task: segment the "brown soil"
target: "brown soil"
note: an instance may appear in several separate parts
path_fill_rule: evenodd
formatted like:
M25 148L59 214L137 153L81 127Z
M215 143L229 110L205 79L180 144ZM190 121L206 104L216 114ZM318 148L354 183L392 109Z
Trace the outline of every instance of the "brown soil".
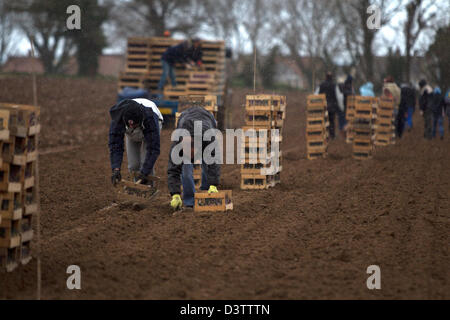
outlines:
M305 156L304 94L289 91L287 119L284 131L282 183L274 188L262 191L241 191L238 165L223 165L221 189L233 189L234 212L202 216L187 214L173 216L168 206L169 199L166 175L170 130L164 130L162 136L162 152L157 164L157 173L162 179L162 191L152 206L140 211L122 206L110 206L114 200L114 191L111 185L107 138L109 120L108 109L115 103L116 83L110 81L58 78L39 78L38 99L42 109L42 126L40 168L42 219L42 295L44 299L291 299L389 298L450 299L449 265L450 191L450 138L428 142L422 139L422 119L416 113L414 131L407 133L397 145L377 149L373 160L358 162L351 158L351 147L340 137L331 142L328 160L308 161ZM0 298L13 299L35 298L36 289L36 259L10 274L0 274ZM28 103L32 101L31 79L27 77L0 78L0 102ZM74 263L82 269L82 291L66 290L66 268ZM367 266L376 264L381 267L382 290L367 290ZM242 126L242 107L245 91L236 89L233 98L233 126Z

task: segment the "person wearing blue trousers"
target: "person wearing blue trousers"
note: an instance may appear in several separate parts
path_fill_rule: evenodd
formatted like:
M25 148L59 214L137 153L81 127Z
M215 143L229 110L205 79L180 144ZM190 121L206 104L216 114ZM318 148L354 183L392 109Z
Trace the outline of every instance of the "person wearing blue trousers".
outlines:
M197 106L193 106L183 111L180 116L178 122L176 132L178 137L173 142L169 152L168 175L168 188L172 198L170 205L175 211L183 208L188 210L193 208L195 203L195 186L193 174L193 164L196 160L195 153L204 153L206 147L216 139L213 135L211 142L203 141L203 137L206 132L210 133L217 129L217 123L213 115L205 109ZM220 178L220 163L214 161L210 164L206 164L203 158L202 173L201 190L206 190L210 193L216 193ZM185 142L190 146L190 158L184 159L183 153L185 146L179 151L174 150L179 148L180 144ZM201 149L195 146L195 139L201 139ZM212 156L216 155L214 150ZM180 190L182 185L183 191Z
M184 205L187 207L194 207L195 184L193 176L193 172L194 164L183 164L182 171L182 179L183 193ZM200 190L207 190L210 188L210 184L208 183L207 172L207 168L206 164L202 164L202 168L201 183Z

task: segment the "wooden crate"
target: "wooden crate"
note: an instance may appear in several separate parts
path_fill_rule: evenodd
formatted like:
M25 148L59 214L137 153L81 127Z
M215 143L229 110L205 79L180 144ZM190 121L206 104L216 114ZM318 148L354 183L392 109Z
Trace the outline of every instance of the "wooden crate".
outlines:
M22 192L23 198L23 202L22 200L23 208L23 215L31 215L36 213L38 208L36 188L35 187L32 187L25 189L23 193Z
M327 158L328 154L327 151L314 151L312 152L307 152L307 159L310 160L314 160L322 158Z
M29 136L33 136L39 133L40 133L41 128L40 121L40 107L29 105L18 105L18 106L23 113L25 123L25 127L29 128L28 129L27 135Z
M18 267L20 259L20 247L8 248L4 248L0 247L0 268L4 270L6 270L6 272L11 272L15 270Z
M198 191L195 193L195 197L194 212L224 212L229 210L233 210L232 194L232 190L222 190L217 193L209 193L206 191Z
M9 121L10 115L9 110L2 109L4 110L0 110L0 141L5 141L9 140L10 136L9 125Z
M154 198L158 192L156 185L152 187L147 185L137 184L130 181L122 180L116 188L117 198L120 201L129 201L144 202L149 201ZM153 180L155 184L159 182L159 179L155 177L148 177Z
M21 238L20 221L22 220L10 220L2 219L0 226L0 248L10 248L19 247L21 242Z
M258 163L255 164L245 163L241 165L241 174L244 175L249 174L254 175L252 174L261 175L273 175L282 171L281 159L282 158L278 159L278 166L275 167L275 164L272 168L272 162L268 164Z
M250 174L242 174L241 177L241 189L245 190L250 189L254 190L265 189L274 186L272 179L270 175Z
M306 140L309 141L325 141L329 138L329 134L327 129L326 128L322 128L316 129L307 128L306 133Z
M261 128L270 128L274 127L275 123L273 120L273 116L271 112L265 111L253 110L255 111L247 111L245 115L245 124L248 126L256 127Z
M25 138L28 133L28 129L26 125L26 112L20 109L20 105L14 104L4 103L0 103L0 110L5 110L9 111L9 115L10 115L8 124L10 135L21 137Z
M306 128L309 130L320 130L329 127L329 123L327 119L323 118L316 118L312 119L307 119L306 122Z
M246 95L246 102L245 106L246 110L250 112L254 110L257 111L276 111L285 112L286 106L286 97L278 95L260 94L255 95Z
M325 108L327 107L326 96L325 94L319 94L315 95L308 95L307 98L307 109L312 108L320 107Z
M19 192L15 193L11 192L0 192L0 204L1 202L0 210L0 214L2 217L2 219L9 220L18 220L22 219L23 213L23 203L22 194Z
M34 233L32 227L33 219L33 215L27 215L29 216L24 216L20 221L20 231L21 243L30 241L33 239Z
M31 240L29 241L24 241L21 243L20 250L20 262L22 265L26 265L27 264L32 260L31 249Z
M9 192L21 192L22 188L22 184L24 179L24 168L25 167L7 163L3 163L0 169L0 191Z
M372 158L372 153L371 151L359 150L353 150L353 158L357 160L367 160Z

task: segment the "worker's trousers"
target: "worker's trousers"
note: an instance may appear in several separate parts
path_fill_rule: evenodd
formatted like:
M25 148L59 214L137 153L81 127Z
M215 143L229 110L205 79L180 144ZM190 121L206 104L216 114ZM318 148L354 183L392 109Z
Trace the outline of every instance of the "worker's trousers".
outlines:
M432 138L433 117L433 113L432 112L427 110L427 111L424 112L424 138L429 139L431 140Z
M184 206L189 207L194 207L195 185L193 174L193 164L182 164L182 175L183 197L183 202ZM199 190L208 190L210 186L207 179L207 164L202 164L201 186Z
M161 60L162 68L162 73L159 84L158 85L158 89L160 92L163 88L165 84L167 77L169 76L171 81L172 87L176 87L176 77L175 75L174 66L170 64L166 61L165 60Z
M143 165L145 161L147 144L144 140L137 142L132 140L125 134L126 153L127 151L128 169L130 174L135 173L139 173L142 169ZM159 121L159 129L161 133L162 127L162 123L163 122ZM154 169L152 169L151 175L154 175Z
M411 129L413 126L413 121L414 107L410 106L408 107L407 120L407 125L408 129Z
M336 112L332 111L328 111L329 121L329 133L331 138L334 139L335 137L335 118Z
M435 138L436 136L437 130L439 130L439 134L441 138L442 136L443 138L444 134L443 115L434 113L433 116L433 122L432 137Z

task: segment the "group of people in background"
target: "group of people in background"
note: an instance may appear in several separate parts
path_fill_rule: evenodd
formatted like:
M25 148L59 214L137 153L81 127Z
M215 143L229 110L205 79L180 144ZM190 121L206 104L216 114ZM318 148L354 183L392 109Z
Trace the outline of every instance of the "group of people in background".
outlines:
M444 138L444 120L447 115L450 130L450 89L444 94L438 86L432 88L424 78L418 84L418 90L410 83L404 83L398 86L393 77L389 76L384 79L381 95L389 97L394 100L394 109L395 127L396 137L401 138L405 130L411 131L413 127L413 116L415 112L417 103L424 120L424 138L431 140L439 133L440 140ZM336 135L335 120L337 115L339 130L344 137L346 129L346 119L347 97L356 94L353 85L353 78L349 74L344 81L335 82L332 73L328 72L324 80L316 91L317 93L326 95L330 126L329 127L330 138L334 139ZM373 82L367 82L359 88L359 95L375 97Z

